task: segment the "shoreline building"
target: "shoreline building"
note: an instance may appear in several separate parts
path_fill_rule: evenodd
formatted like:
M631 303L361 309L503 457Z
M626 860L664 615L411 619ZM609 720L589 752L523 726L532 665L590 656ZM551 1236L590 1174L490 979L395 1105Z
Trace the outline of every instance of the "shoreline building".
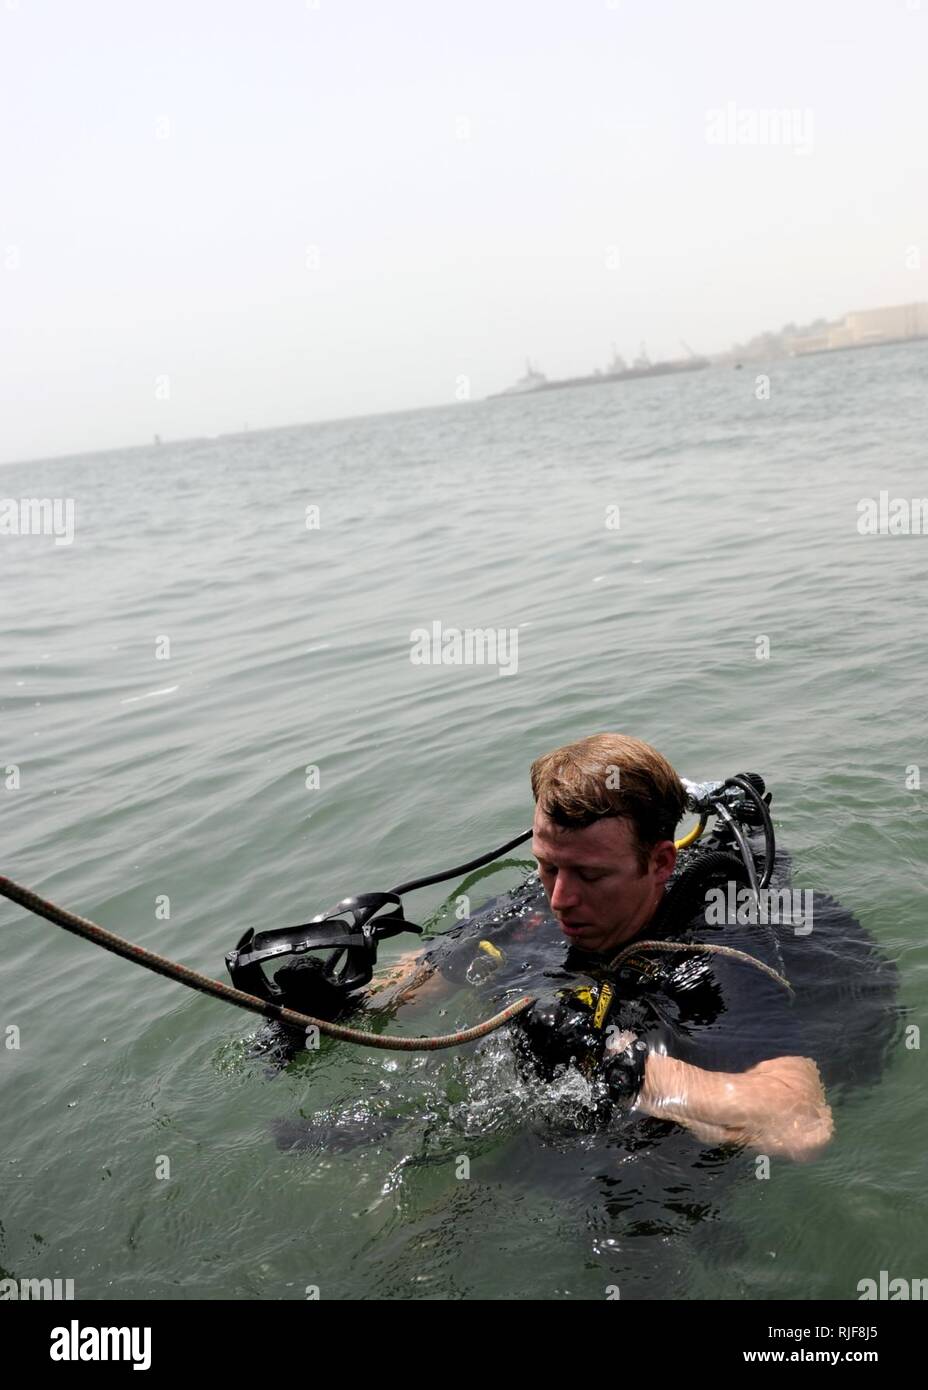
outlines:
M841 322L829 325L822 333L812 336L794 338L788 343L791 356L798 356L928 338L928 301L856 311L847 314Z

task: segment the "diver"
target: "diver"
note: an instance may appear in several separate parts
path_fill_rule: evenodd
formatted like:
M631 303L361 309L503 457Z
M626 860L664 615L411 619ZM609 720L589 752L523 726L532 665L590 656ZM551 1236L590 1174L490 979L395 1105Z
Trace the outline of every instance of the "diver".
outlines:
M673 833L687 806L687 791L663 755L639 739L608 732L587 738L537 758L530 769L535 808L532 844L540 882L561 937L561 962L556 937L543 932L549 975L586 978L579 987L552 990L519 1021L515 1042L523 1058L545 1075L567 1062L604 1076L610 1102L686 1126L703 1142L744 1144L765 1153L806 1159L823 1149L832 1137L833 1124L816 1058L802 1053L791 989L781 970L782 954L771 932L727 922L721 931L706 924L705 899L711 885L745 873L738 861L723 852L723 836L704 846L682 893L667 889L679 861ZM439 950L431 959L407 955L393 984L401 991L404 972L415 970L422 988L422 963L454 979ZM503 942L483 929L480 950L503 954ZM519 983L498 966L493 983ZM707 942L710 951L686 949ZM723 942L725 955L711 950Z
M348 898L302 927L245 935L226 960L237 987L320 1018L338 1019L361 1003L386 1013L450 988L474 987L499 1009L528 994L534 1002L509 1026L513 1054L523 1075L552 1080L573 1067L591 1084L595 1122L608 1125L622 1114L665 1131L679 1126L707 1145L735 1145L801 1160L824 1150L834 1131L825 1089L876 1079L897 1023L896 970L854 918L824 894L790 893L790 857L777 849L763 779L752 773L709 784L684 782L656 749L627 735L604 732L537 757L530 770L535 809L532 831L478 861L380 893ZM400 894L470 871L530 836L538 868L520 885L417 952L407 952L375 977L377 940L418 928L405 920ZM260 1031L255 1050L281 1066L305 1043L298 1031L274 1022ZM733 889L757 911L711 913L709 903L733 898ZM688 810L698 814L699 826L676 842L674 830ZM269 984L261 966L292 952ZM806 909L798 920L789 908L797 897ZM782 908L770 920L765 894ZM846 1026L849 1006L855 1009L855 1027Z

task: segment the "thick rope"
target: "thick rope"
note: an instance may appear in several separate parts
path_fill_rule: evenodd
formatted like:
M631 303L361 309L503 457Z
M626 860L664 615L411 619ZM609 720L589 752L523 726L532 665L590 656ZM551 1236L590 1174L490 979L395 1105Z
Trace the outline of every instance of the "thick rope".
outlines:
M322 1035L383 1050L412 1051L431 1051L458 1046L483 1037L508 1023L534 1003L533 996L523 996L497 1014L476 1026L445 1035L409 1038L382 1035L337 1024L300 1013L241 991L121 938L89 920L59 907L27 888L0 875L0 894L37 915L120 956L188 987L263 1016L305 1030L314 1026Z

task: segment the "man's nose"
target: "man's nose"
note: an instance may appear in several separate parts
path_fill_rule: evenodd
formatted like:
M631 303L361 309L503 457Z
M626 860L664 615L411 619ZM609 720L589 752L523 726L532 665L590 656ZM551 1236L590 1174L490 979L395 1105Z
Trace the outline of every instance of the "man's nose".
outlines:
M577 905L579 898L575 883L564 870L558 870L549 905L556 911L567 909Z

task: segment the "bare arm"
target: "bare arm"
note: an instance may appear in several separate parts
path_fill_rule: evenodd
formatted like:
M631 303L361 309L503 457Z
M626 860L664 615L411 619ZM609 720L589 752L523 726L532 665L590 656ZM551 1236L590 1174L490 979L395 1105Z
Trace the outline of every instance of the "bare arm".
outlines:
M377 975L371 989L371 995L385 995L377 999L378 1006L387 1004L395 1006L405 1002L414 995L419 998L428 997L440 993L445 981L430 962L425 962L421 950L406 951Z
M804 1159L821 1152L833 1135L833 1121L816 1064L806 1057L783 1057L762 1061L744 1073L711 1072L657 1053L648 1054L644 1085L638 1099L638 1108L657 1118L672 1119L690 1128L698 1137L708 1141L742 1143L764 1153Z

